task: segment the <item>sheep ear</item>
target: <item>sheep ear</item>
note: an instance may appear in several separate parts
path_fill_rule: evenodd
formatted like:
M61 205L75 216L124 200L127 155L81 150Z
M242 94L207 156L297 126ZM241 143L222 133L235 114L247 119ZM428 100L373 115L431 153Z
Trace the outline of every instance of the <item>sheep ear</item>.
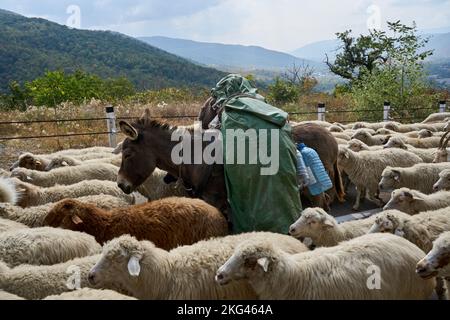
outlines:
M134 255L130 257L128 264L128 271L131 276L135 277L139 276L141 269L139 260L141 260L136 256Z
M326 229L334 227L334 225L332 221L328 219L325 219L323 222L324 226Z
M120 121L119 124L120 127L123 134L124 134L131 140L135 141L138 137L138 132L132 125L125 121Z
M400 179L400 172L396 170L394 170L392 171L393 175L393 179L396 181L399 181Z
M257 264L261 266L265 273L266 272L268 271L269 263L269 259L266 257L262 257L264 258L260 258L257 260Z
M72 222L76 225L82 224L83 222L83 220L77 215L73 215L72 218Z
M63 165L61 166L68 166L68 163L65 161L64 160L61 164Z
M42 162L38 160L37 159L35 163L38 165L42 165Z
M26 176L26 180L29 181L33 181L33 180L30 176Z
M403 230L397 228L394 233L396 235L402 237L404 237L405 234Z
M344 157L348 159L349 157L349 152L346 148L344 151Z

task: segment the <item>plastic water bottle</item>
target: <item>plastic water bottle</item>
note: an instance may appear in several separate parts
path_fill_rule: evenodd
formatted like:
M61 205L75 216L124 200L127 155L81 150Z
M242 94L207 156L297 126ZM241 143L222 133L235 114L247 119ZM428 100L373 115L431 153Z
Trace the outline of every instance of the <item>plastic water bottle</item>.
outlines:
M301 189L302 189L310 184L310 174L309 174L301 153L297 148L297 174L299 178L299 185Z
M307 169L310 175L310 181L308 187L310 193L314 196L318 195L332 188L333 186L332 182L327 173L319 156L315 150L306 146L306 145L302 143L297 146L299 151L300 151Z

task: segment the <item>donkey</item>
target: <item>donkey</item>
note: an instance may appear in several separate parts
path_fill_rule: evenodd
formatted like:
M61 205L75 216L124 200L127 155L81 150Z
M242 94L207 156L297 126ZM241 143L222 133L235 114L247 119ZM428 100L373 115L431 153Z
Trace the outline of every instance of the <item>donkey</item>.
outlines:
M152 174L156 167L168 172L172 176L182 180L185 187L192 192L192 196L202 199L220 210L230 222L223 166L216 164L210 165L203 162L199 164L175 164L172 160L172 151L180 141L172 141L172 134L177 130L193 130L193 128L179 128L151 119L148 108L144 116L132 124L125 121L119 123L121 130L127 137L122 144L122 161L117 180L119 188L127 194L131 193L145 181ZM194 150L194 139L192 134L191 150ZM210 142L203 142L202 152Z

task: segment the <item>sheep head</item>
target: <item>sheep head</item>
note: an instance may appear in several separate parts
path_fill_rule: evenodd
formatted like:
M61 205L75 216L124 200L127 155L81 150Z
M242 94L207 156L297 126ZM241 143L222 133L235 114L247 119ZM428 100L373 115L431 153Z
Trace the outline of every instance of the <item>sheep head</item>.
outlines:
M445 232L440 235L433 243L432 249L423 259L418 262L416 269L416 273L422 278L427 279L437 276L446 277L450 277L450 232Z
M59 202L50 210L44 221L45 225L78 231L83 231L84 220L87 215L95 216L91 212L91 206L72 199L67 199Z
M417 191L406 188L402 188L392 192L391 197L389 201L382 210L398 210L410 214L416 214L415 207L415 203L424 201L424 196Z
M397 168L393 168L388 166L383 172L381 178L381 180L379 184L379 189L382 191L388 191L396 189L399 184L401 180L401 172Z
M427 129L423 129L418 132L418 138L426 138L431 137L433 136L433 132L431 130Z
M405 140L400 136L391 136L384 145L383 148L394 148L407 149L407 146Z
M370 140L372 136L370 132L368 130L364 129L358 129L351 138L359 140L367 144L370 143Z
M215 279L218 284L225 285L234 280L262 278L269 272L272 270L275 264L279 259L279 254L275 249L272 243L261 243L261 241L255 242L250 240L239 245L235 250L233 254L217 271Z
M328 130L331 132L337 132L339 133L344 131L341 127L336 125L331 125L333 126L330 126Z
M113 281L125 285L129 280L131 278L138 278L141 273L141 267L140 263L144 255L144 249L143 242L139 242L136 238L126 235L112 240L104 245L102 255L100 259L94 267L90 270L88 278L90 283L94 285L99 285ZM144 241L152 250L157 248L150 242Z
M389 130L398 132L399 130L399 124L394 122L389 122L384 125L384 128Z
M361 141L356 139L353 139L349 141L348 140L347 147L348 148L354 152L358 152L367 150L371 150L370 149L366 144Z
M49 163L46 168L46 171L50 171L57 168L65 167L70 166L70 165L66 158L62 156L58 156L58 157L53 158Z
M30 153L27 153L23 154L19 157L17 166L20 167L33 170L41 171L45 171L46 164L43 161L43 160Z
M343 167L345 168L347 166L352 164L353 153L349 148L341 146L339 146L338 157L338 164Z
M450 190L450 169L445 169L447 170L443 170L439 175L439 180L435 183L433 187L434 191L446 190Z
M306 208L302 213L299 219L295 223L290 226L289 233L292 236L296 238L303 238L308 237L314 239L321 233L329 229L334 228L337 224L336 220L322 209L320 208Z
M406 214L397 210L390 210L380 213L376 218L374 223L368 232L369 233L390 233L402 236L404 235L403 229L405 221L410 217Z

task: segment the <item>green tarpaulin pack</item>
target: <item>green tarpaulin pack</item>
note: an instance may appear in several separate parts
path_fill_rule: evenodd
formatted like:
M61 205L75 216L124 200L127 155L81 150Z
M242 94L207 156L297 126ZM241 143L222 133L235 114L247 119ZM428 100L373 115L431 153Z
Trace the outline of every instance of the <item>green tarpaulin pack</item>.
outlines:
M229 75L220 81L212 91L213 96L223 109L221 127L224 149L224 170L228 198L232 211L233 232L238 233L254 231L268 231L286 234L291 224L297 220L302 210L296 174L296 147L291 138L291 128L287 121L287 113L266 103L249 81L241 76L237 75Z

